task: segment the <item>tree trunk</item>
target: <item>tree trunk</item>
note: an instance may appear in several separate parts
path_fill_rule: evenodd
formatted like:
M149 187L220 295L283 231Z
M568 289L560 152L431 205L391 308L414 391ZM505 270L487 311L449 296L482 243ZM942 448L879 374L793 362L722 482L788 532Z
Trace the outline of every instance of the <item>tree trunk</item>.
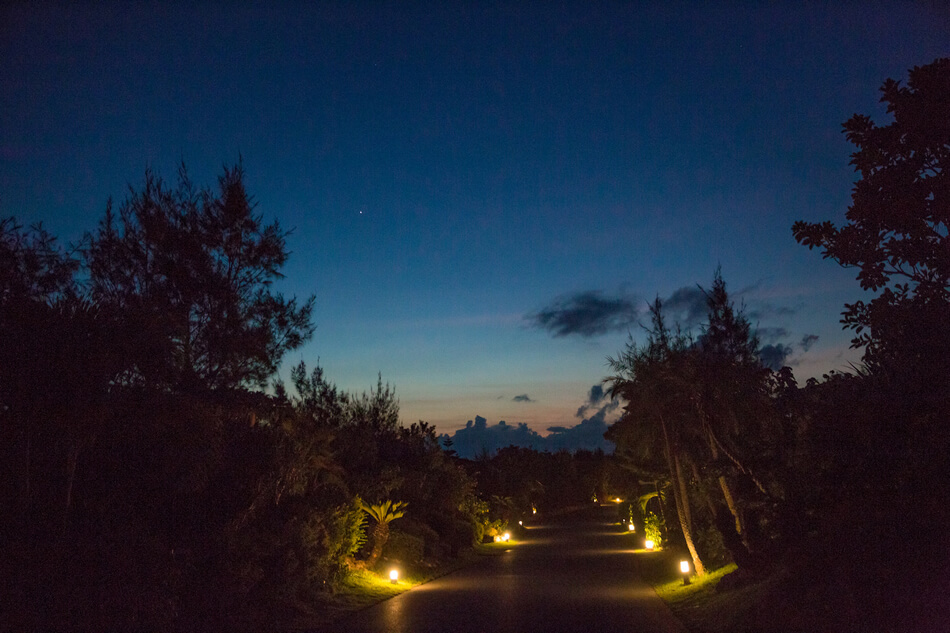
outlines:
M712 517L716 516L717 512L716 508L708 491L701 477L698 469L695 463L691 463L691 467L694 478L699 483L698 488L703 502L704 502Z
M736 531L742 538L744 545L748 546L744 532L740 515L727 481L724 475L720 475L718 479L728 508L733 516L735 521ZM714 438L710 430L707 430L707 435L713 460L718 460L719 456L719 452Z
M679 459L671 444L665 422L661 417L661 426L664 438L666 456L671 473L678 516L685 541L691 556L695 570L697 575L704 575L705 569L693 542L689 521L687 517L688 503L688 496L681 480L680 473Z
M379 522L374 529L373 534L373 547L370 556L366 562L366 568L371 569L374 567L381 555L384 547L388 540L389 532L389 526L387 522Z

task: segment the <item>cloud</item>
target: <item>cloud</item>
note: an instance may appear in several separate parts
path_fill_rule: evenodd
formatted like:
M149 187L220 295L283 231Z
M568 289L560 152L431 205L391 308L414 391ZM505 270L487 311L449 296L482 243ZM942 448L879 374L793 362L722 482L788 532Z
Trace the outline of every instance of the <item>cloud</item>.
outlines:
M781 339L788 338L789 332L785 328L779 327L761 327L756 330L756 333L761 341L771 344L777 343Z
M819 340L819 336L812 334L806 334L802 339L799 344L803 351L806 352Z
M786 361L793 351L791 347L785 346L780 343L763 346L759 352L760 359L763 365L774 371L777 371L786 365Z
M677 322L687 329L700 324L707 317L707 299L705 293L698 286L685 286L674 291L663 303L664 313L670 317L672 322Z
M464 458L472 458L482 455L490 455L502 448L512 445L540 450L545 450L545 438L523 423L513 426L508 424L503 420L494 425L488 425L486 418L477 415L474 420L469 420L464 428L458 430L451 436L444 434L439 437L443 445L447 444L448 439L451 443L451 448L456 451L458 455Z
M598 384L592 386L584 403L580 406L574 416L582 419L590 410L601 409L605 409L609 412L614 410L620 405L619 400L609 400L603 389L602 385Z
M626 296L608 297L597 291L588 291L556 299L550 306L536 313L528 315L526 319L536 327L547 330L555 337L578 335L585 338L628 329L637 322L638 312L635 298Z
M584 403L578 411L594 410L593 414L573 426L554 425L547 428L548 436L542 436L523 423L512 426L503 420L494 425L488 425L485 417L477 416L451 436L444 434L439 437L443 445L449 446L464 458L472 458L484 455L491 455L500 449L511 445L543 451L603 450L610 453L614 446L604 438L604 433L617 417L614 413L620 406L620 401L607 398L601 385L594 385L588 392Z
M536 402L536 401L532 399L526 394L521 394L523 395L518 395L513 398L512 401L517 402Z
M756 302L756 306L753 310L748 311L746 315L749 320L754 323L764 319L768 319L795 315L799 309L786 306L780 306L762 302Z

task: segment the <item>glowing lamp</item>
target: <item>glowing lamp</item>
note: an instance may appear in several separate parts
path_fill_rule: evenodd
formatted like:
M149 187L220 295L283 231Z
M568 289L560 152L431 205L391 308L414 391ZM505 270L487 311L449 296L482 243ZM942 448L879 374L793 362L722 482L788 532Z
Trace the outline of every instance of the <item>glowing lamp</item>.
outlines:
M628 526L628 531L630 532L634 532L635 530L635 526L633 523L629 523Z
M532 509L532 513L535 514L537 514L537 512L536 508L533 507Z
M506 532L502 535L502 541L504 542L508 542L510 539L510 533Z
M389 573L389 577L392 584L396 584L398 581L399 573L397 569L392 569Z
M680 563L680 571L683 575L683 585L689 585L690 583L689 577L690 571L690 563L686 560L682 560Z
M496 543L497 543L502 541L502 537L500 535L496 535L493 537L493 541Z
M653 540L651 540L647 539L646 541L645 539L645 549L650 550L654 550L655 546L655 544Z
M523 526L523 521L521 520L519 520L519 526Z
M614 499L616 503L621 503L622 501L622 499L618 497Z

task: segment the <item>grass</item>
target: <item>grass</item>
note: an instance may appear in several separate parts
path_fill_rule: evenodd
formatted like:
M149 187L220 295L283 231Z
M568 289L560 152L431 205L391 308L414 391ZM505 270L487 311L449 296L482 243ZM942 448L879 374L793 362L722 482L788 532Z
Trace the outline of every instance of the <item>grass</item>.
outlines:
M707 571L701 578L692 574L690 585L684 585L678 562L684 558L671 549L652 552L637 550L635 554L642 575L654 588L658 596L666 602L677 617L694 633L723 633L740 629L753 608L757 605L768 590L772 581L767 580L725 592L717 592L716 587L722 577L736 569L734 564Z

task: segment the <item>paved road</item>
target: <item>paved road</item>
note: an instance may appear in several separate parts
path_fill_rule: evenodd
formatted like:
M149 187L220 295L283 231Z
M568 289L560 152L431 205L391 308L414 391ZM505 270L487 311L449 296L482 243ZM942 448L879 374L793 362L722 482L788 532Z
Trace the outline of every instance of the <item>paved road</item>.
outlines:
M355 614L335 624L333 630L343 632L441 633L588 632L685 633L684 629L646 582L639 577L630 552L630 539L618 531L615 507L605 506L558 522L529 528L520 543L501 556L487 557L468 567Z

